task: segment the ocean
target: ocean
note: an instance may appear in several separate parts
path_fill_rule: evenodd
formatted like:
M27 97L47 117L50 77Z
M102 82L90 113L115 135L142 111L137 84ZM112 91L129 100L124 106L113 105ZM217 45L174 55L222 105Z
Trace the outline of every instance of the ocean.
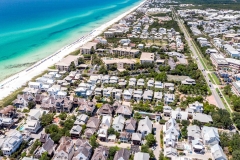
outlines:
M61 0L13 0L9 1L5 0L0 0L0 81L7 77L20 71L28 67L34 63L52 54L64 46L72 42L96 28L118 16L141 2L141 0Z

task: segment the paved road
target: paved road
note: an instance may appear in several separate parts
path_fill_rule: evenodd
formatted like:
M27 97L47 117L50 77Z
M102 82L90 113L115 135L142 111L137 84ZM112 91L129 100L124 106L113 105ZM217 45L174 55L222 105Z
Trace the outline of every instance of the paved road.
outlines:
M196 47L194 43L193 43L189 33L188 32L183 24L179 19L179 18L176 17L176 19L178 23L180 28L183 32L185 36L185 38L188 44L190 49L192 52L195 58L196 56L197 58L197 63L198 67L202 72L207 83L210 88L213 95L217 103L217 107L224 109L225 109L225 107L215 88L215 85L213 85L209 78L207 73L204 68L200 60L198 59L200 58L197 53L198 52L194 49L193 45L194 46ZM175 13L174 11L173 9L173 13Z

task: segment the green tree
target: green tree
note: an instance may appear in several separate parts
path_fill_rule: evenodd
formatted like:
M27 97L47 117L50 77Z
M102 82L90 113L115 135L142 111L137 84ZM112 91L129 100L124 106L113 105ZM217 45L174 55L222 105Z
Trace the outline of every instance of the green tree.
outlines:
M33 101L29 101L28 104L28 106L29 110L34 108L36 105L37 104Z
M39 160L50 160L52 159L48 157L48 152L44 152L44 154L43 152Z
M52 123L54 115L53 117L53 114L45 114L40 118L41 124L43 127L44 127Z
M186 139L187 137L188 131L187 133L187 128L188 127L184 126L181 131L181 134L182 138Z
M110 127L107 131L108 135L115 134L115 132L114 128Z
M232 156L233 160L240 160L240 150L238 149L239 150L234 150L232 154Z
M136 112L134 114L134 119L135 119L139 121L142 117L140 113Z
M145 138L147 142L145 143L149 146L153 146L156 142L156 139L155 139L153 134L148 134Z
M232 94L231 89L231 84L230 86L229 84L225 86L223 90L223 92L227 95L231 95Z
M120 148L116 146L114 147L110 147L109 150L109 155L108 160L113 160L115 155L118 150L120 150Z
M96 140L97 140L96 136L94 135L92 135L89 140L89 142L93 148L93 149L97 148L99 144L98 144Z
M61 112L58 116L61 120L65 120L67 117L67 113L65 112Z

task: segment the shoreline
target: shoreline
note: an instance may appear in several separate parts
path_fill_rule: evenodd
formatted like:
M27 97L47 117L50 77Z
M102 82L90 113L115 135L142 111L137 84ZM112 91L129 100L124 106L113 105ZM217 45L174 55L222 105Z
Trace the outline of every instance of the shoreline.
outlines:
M56 52L45 58L40 60L36 63L29 67L7 78L0 82L0 100L1 100L16 90L20 88L28 82L34 77L40 74L46 70L51 66L57 63L58 62L67 55L74 51L85 44L86 43L92 40L103 32L109 27L123 18L138 8L146 2L148 0L144 0L141 2L136 6L135 6L128 11L127 11L106 23L101 25L101 26L93 30L88 34L65 46Z

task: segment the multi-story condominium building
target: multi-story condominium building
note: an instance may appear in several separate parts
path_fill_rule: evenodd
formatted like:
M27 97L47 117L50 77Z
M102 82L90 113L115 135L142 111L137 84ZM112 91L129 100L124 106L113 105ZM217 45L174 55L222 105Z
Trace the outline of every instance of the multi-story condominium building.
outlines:
M128 48L114 48L113 50L112 48L112 53L115 54L117 54L119 56L126 57L130 57L134 58L135 56L135 55L139 54L139 50Z
M228 67L228 63L224 57L220 54L217 54L213 53L210 55L210 59L211 59L213 64L216 68L217 69L223 69Z

